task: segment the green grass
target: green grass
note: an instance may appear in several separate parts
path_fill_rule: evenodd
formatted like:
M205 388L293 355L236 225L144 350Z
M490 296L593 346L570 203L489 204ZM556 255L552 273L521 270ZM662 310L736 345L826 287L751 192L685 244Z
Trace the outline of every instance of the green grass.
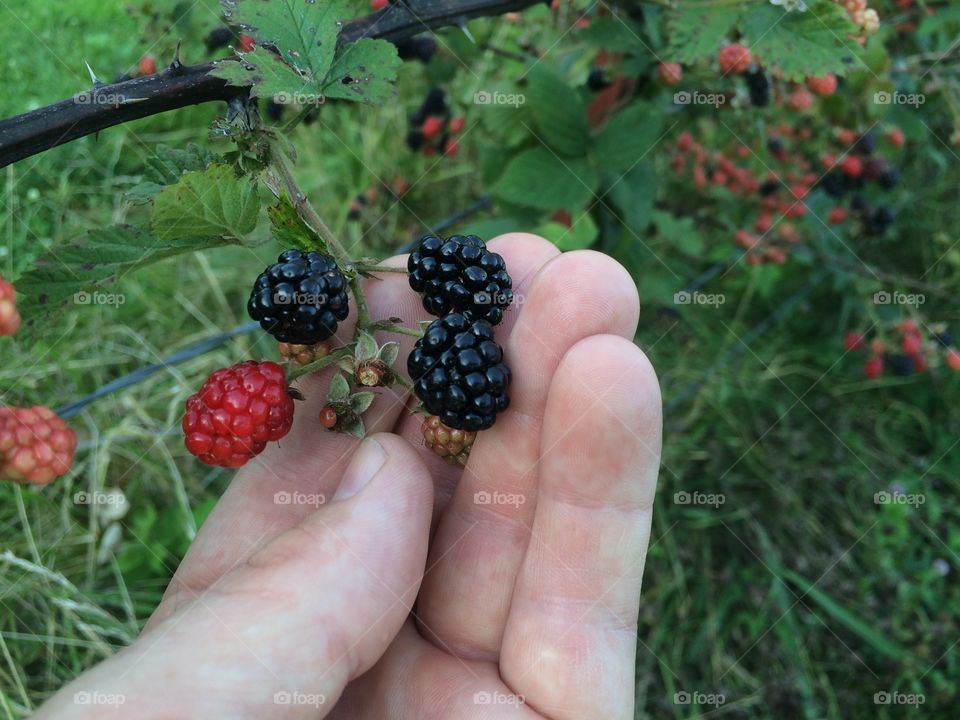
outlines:
M711 708L674 704L675 692L723 694L725 716L749 718L895 718L905 709L873 704L877 691L922 692L927 717L952 717L960 611L957 491L960 377L941 372L871 384L860 379L857 358L842 358L838 339L856 314L864 284L832 267L824 281L778 323L718 370L666 419L664 455L642 603L637 663L638 717L695 717ZM197 527L230 480L230 473L201 467L187 456L175 431L184 399L205 373L243 357L273 354L260 335L249 335L98 402L71 420L83 443L70 475L43 489L0 485L0 717L23 718L62 684L132 640L151 612ZM123 306L77 309L31 342L5 340L0 382L6 403L60 405L199 339L241 324L250 272L276 252L268 245L255 249L227 248L159 264L120 280ZM482 192L480 141L417 183L401 208L387 202L361 225L345 223L346 201L383 177L418 178L429 166L399 149L409 107L401 101L381 109L328 107L319 123L295 131L301 184L340 237L384 255L429 223L468 204ZM157 143L206 142L206 127L220 109L209 105L130 124L8 167L1 194L5 273L15 277L47 246L136 213L116 198L136 182L144 158ZM86 0L64 6L20 1L9 6L35 33L15 21L0 24L5 86L0 112L4 117L70 95L86 86L85 58L105 78L135 63L145 45L144 28L164 25L115 4ZM666 312L653 303L655 283L671 285L652 256L626 237L615 252L634 272L645 301L638 340L658 369L667 402L695 382L803 282L808 265L735 272L712 281L705 291L726 293L725 305ZM955 176L944 170L908 216L914 242L883 246L857 245L866 257L891 272L918 275L951 246ZM960 325L955 295L959 263L950 259L923 280L933 288L925 313ZM122 519L107 517L101 507L75 504L75 493L122 489L128 508ZM188 15L186 60L200 59L198 39L215 21L202 5ZM645 239L689 280L706 267L657 238ZM917 508L874 504L874 494L893 486L925 497ZM918 160L904 170L903 207L931 171ZM718 508L677 504L673 496L682 491L724 494ZM401 97L418 98L426 84L416 65L404 69ZM701 218L707 245L728 251L727 230ZM173 33L160 39L159 58L176 44ZM947 241L928 241L944 229Z

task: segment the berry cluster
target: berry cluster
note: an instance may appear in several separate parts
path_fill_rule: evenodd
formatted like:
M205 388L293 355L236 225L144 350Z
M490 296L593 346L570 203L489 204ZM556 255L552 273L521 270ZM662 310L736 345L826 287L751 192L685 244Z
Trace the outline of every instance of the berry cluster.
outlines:
M30 408L0 407L0 478L20 483L47 484L68 471L72 463L76 446L76 433L49 408L38 406Z
M944 323L931 325L926 338L915 320L909 318L896 323L890 331L879 333L868 345L866 337L863 333L852 331L846 333L843 338L843 347L848 353L869 349L868 356L863 365L863 375L869 379L879 378L886 370L897 376L909 376L926 370L942 356L943 364L953 371L960 371L960 353L954 345L953 335ZM894 334L897 340L895 345L880 336Z
M10 336L16 333L20 325L21 319L16 306L16 293L12 284L0 276L0 335L5 336Z
M871 131L859 134L852 130L841 128L835 134L838 151L847 153L840 158L829 152L823 154L820 160L826 172L819 184L828 196L839 199L849 195L849 215L843 207L835 208L830 217L831 222L835 224L842 222L849 216L860 218L864 232L868 235L883 235L896 218L894 212L885 204L871 204L862 194L870 183L874 183L882 193L893 189L899 182L899 171L882 155L876 153L877 145L876 135ZM886 133L885 140L893 148L900 148L904 142L904 135L899 129L893 128Z
M439 153L452 157L458 153L459 143L456 136L462 132L465 125L465 119L461 116L453 117L446 100L446 95L442 88L435 86L430 88L425 99L414 113L409 116L410 129L406 137L406 144L413 152L420 152L429 157Z
M288 389L283 369L274 362L245 361L216 371L208 377L198 392L187 399L182 424L187 449L206 464L225 467L240 467L264 450L267 442L281 439L288 433L292 425L294 410L293 397Z
M408 260L409 280L412 289L422 294L424 307L430 313L441 317L430 324L408 358L407 367L414 384L414 391L428 412L449 429L473 432L492 427L497 414L507 408L510 370L503 362L502 348L494 341L493 326L502 320L503 311L512 300L512 282L501 256L488 250L482 240L474 236L452 236L446 240L426 234ZM460 453L447 452L450 457L456 458Z
M316 252L306 252L294 249L283 252L275 264L268 266L256 280L247 305L248 312L251 318L260 322L262 328L281 342L303 345L312 345L327 339L336 332L338 321L344 320L348 313L347 283L332 257Z

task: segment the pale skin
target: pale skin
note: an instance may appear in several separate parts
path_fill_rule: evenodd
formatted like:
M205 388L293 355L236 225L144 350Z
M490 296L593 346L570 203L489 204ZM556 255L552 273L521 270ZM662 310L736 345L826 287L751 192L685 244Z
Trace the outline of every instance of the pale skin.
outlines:
M661 445L661 401L655 372L633 339L640 313L635 283L610 257L587 251L560 254L550 242L520 232L495 239L489 247L505 257L519 300L496 331L513 374L510 407L490 430L480 433L466 469L452 468L421 446L420 421L400 388L384 390L367 415L368 439L362 442L322 429L317 421L330 371L297 382L304 395L290 435L240 470L193 543L156 611L137 642L71 682L38 711L36 718L334 718L338 719L633 718L637 618ZM403 317L411 327L425 314L402 274L388 273L364 285L373 318ZM402 360L415 340L402 337ZM350 337L352 318L340 332Z

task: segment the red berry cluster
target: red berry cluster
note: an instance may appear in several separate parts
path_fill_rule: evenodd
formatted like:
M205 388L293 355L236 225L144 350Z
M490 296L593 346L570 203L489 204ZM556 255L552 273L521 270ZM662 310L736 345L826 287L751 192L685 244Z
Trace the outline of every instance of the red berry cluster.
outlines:
M240 467L264 450L267 442L278 440L285 436L291 428L294 414L294 403L288 387L283 369L274 362L245 361L216 371L209 376L198 392L187 399L182 425L187 449L206 464L225 467Z
M16 333L20 325L21 318L17 309L16 304L15 289L11 283L0 277L0 335L6 336L10 336Z
M381 192L374 184L356 195L350 203L347 215L347 219L351 221L357 221L361 219L365 208L376 205L381 200ZM382 186L387 195L397 200L403 197L409 189L409 184L403 176L397 175L389 182L384 181Z
M30 408L0 407L0 478L20 483L47 484L68 471L72 463L76 446L76 433L49 408L38 406Z
M459 141L456 136L463 131L466 122L463 116L453 117L446 100L446 93L440 88L435 86L429 90L426 97L419 107L409 118L410 128L406 138L406 144L413 152L420 152L429 157L440 154L452 157L456 156L459 150Z
M960 371L960 352L954 347L952 334L944 323L930 326L929 336L925 338L916 321L910 317L897 323L889 331L879 334L893 335L896 340L896 345L878 335L868 344L865 334L851 330L843 336L843 347L848 353L868 349L868 356L863 365L863 375L869 379L878 378L886 371L898 376L907 376L928 370L932 360L936 361L942 352L943 364L955 371Z

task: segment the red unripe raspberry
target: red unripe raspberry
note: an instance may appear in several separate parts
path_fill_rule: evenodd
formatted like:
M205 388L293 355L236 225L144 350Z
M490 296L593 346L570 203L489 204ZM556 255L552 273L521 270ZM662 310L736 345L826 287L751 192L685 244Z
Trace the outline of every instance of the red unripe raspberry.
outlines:
M808 77L806 81L807 87L813 92L821 96L829 96L834 93L837 87L837 77L832 73L828 73L822 77Z
M764 260L762 255L755 254L751 254L747 256L746 261L748 265L755 266L762 264Z
M791 243L795 243L800 240L800 236L799 232L793 224L784 222L778 226L777 233L778 236L785 241Z
M206 464L227 467L239 467L264 450L267 442L278 440L286 435L292 426L294 406L282 368L274 362L245 361L216 371L209 376L196 394L188 398L182 424L187 450Z
M760 234L764 234L768 232L772 226L772 216L768 213L761 213L758 217L755 223L755 231Z
M846 220L846 210L841 207L836 207L831 210L828 217L828 222L833 225L840 224Z
M802 184L797 183L790 188L792 196L798 200L802 200L806 198L809 192L809 188Z
M578 29L587 29L590 25L590 20L585 17L580 17L575 23L575 27Z
M328 405L320 410L319 418L321 425L328 429L333 429L337 422L338 417L336 411Z
M449 124L449 128L450 132L454 134L458 134L462 131L465 126L466 120L464 116L459 116L452 119Z
M857 133L849 129L842 129L838 131L837 137L840 142L841 143L848 146L854 144L858 138Z
M848 351L854 351L863 348L865 343L865 339L863 335L859 333L851 331L844 334L843 343L844 349Z
M821 165L824 169L828 170L832 169L835 164L835 158L832 154L828 153L824 153L820 158Z
M733 43L721 49L718 60L721 71L725 73L734 73L738 74L746 71L752 61L752 56L749 49L738 43Z
M960 371L960 351L954 348L949 348L945 354L945 362L949 368L955 371Z
M905 142L905 136L902 130L893 127L887 134L887 140L896 147L902 147Z
M21 319L15 303L15 290L12 284L0 277L0 335L5 336L9 336L15 334L20 325Z
M906 335L902 338L901 345L904 352L910 355L915 355L920 353L922 348L922 341L920 335L911 333Z
M389 0L371 0L371 7L373 11L378 11L384 8L389 4Z
M726 174L721 170L716 170L712 175L712 183L717 186L722 186L726 185L728 178Z
M734 243L743 248L748 250L757 245L758 239L748 231L744 229L739 229L734 234Z
M914 368L916 372L921 372L927 369L928 365L926 358L922 354L917 354L911 355L914 362Z
M902 333L906 334L915 333L919 333L919 329L915 321L908 318L898 323L898 330Z
M788 206L784 211L785 217L793 219L804 217L808 211L806 207L801 201Z
M790 95L787 103L789 108L796 111L804 110L810 107L813 102L813 97L804 87L797 87Z
M859 157L851 155L847 155L841 163L841 169L843 173L850 177L857 178L862 174L863 168L862 163Z
M573 219L571 214L568 210L561 208L554 212L550 219L553 222L559 223L569 229L573 227Z
M445 143L443 151L445 156L454 157L458 154L459 148L459 142L454 138L448 138Z
M673 86L679 84L682 80L682 66L678 63L661 63L658 67L658 76L661 83L667 86Z
M865 376L869 379L876 379L882 375L884 367L883 357L875 356L870 358L865 362L863 371Z
M20 483L47 484L68 471L72 462L76 446L76 435L61 418L46 407L38 406L31 408L0 407L0 478Z
M786 262L787 254L783 248L772 246L766 250L766 257L771 263L778 264L782 264Z
M239 47L242 52L248 53L253 51L255 44L255 39L250 36L242 33L239 37Z
M694 142L692 135L688 132L684 132L677 138L677 149L683 152L687 151L693 146Z
M421 132L423 136L424 140L428 141L432 140L439 135L443 128L443 119L437 116L429 116L424 121L421 127Z
M146 55L141 58L138 65L140 75L145 76L156 73L157 67L156 61L151 55Z

